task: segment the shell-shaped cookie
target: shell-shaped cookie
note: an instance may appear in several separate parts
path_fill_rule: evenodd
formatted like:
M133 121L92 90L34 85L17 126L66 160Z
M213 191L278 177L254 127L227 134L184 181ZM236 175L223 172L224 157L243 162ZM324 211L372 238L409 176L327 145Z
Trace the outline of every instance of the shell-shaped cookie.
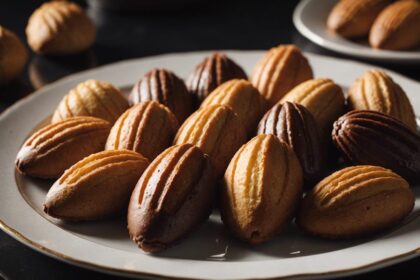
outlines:
M41 5L38 9L35 10L29 19L26 29L26 34L28 43L34 52L49 55L64 55L78 53L88 49L94 42L96 34L96 30L93 23L81 7L77 4L65 1L51 1Z
M411 104L403 89L388 76L385 72L377 70L370 70L363 74L359 79L354 82L349 91L347 101L350 109L359 110L371 110L376 111L393 116L403 122L408 126L415 131L417 126L414 112Z
M374 111L351 111L338 119L334 124L334 128L332 134L333 141L338 149L347 160L354 164L363 164L383 166L392 170L411 182L420 180L420 137L402 122L388 115Z
M305 81L313 78L312 70L306 58L296 46L292 45L280 45L269 50L256 65L250 80L252 83L272 106L282 98L290 90L297 85Z
M81 160L66 171L53 185L48 192L46 198L44 205L44 211L50 216L65 220L81 221L82 220L94 220L101 219L121 214L126 210L131 193L140 177L149 164L148 160L142 155L132 151L124 150L112 150L110 151L103 151L89 156Z
M326 150L321 139L321 133L315 120L310 112L303 105L287 102L283 104L277 104L267 112L258 125L257 134L273 134L290 146L298 158L302 168L304 178L306 183L312 183L317 181L324 175L326 164Z
M196 67L187 80L187 86L189 90L196 98L199 104L215 89L220 85L225 82L232 79L247 79L247 75L242 68L224 54L216 52L206 58L199 64Z
M10 30L0 25L0 85L5 84L16 78L23 70L28 58L28 53L25 47L16 34Z
M132 195L128 209L128 228L131 239L143 250L147 252L154 252L163 250L186 236L200 224L206 220L211 212L216 186L211 165L206 155L198 148L189 144L185 144L168 148L153 161L141 177Z
M327 27L331 30L340 35L347 38L359 37L368 35L371 27L379 13L392 1L388 0L342 0L337 3L329 15L327 21Z
M79 116L91 116L104 119L113 124L118 118L128 107L128 103L127 101L120 91L111 84L106 82L94 80L88 80L77 85L77 87L71 90L60 102L52 117L52 122L54 123L70 117Z
M301 196L303 179L300 165L297 158L289 146L273 135L258 135L240 148L231 161L225 173L222 188L221 212L223 222L236 237L253 244L264 242L270 239L290 222Z
M194 113L186 120L177 133L173 144L179 144L190 143L200 148L204 153L208 154L215 170L216 177L222 176L230 160L239 147L246 141L246 135L243 126L238 117L233 110L228 107L221 105L213 105L199 110Z
M259 93L257 89L253 87L251 83L246 80L241 80L235 79L224 83L215 89L204 101L201 105L202 108L217 104L231 107L238 116L240 120L244 125L248 133L255 131L255 128L258 122L265 110L266 106L264 98Z
M165 106L160 104L155 101L145 101L135 105L126 111L115 123L107 140L105 150L122 149L132 150L141 154L152 160L165 149L170 146L178 129L178 123L173 113Z
M64 172L64 171L80 160L89 155L103 150L107 138L111 128L111 124L104 120L91 117L74 117L47 126L34 133L22 146L16 158L16 166L19 171L30 176L42 178L59 178Z
M131 104L136 104L145 101L154 100L168 107L175 115L181 124L193 111L193 95L188 92L183 80L178 77L173 73L164 69L154 69L145 74L145 75L140 81L136 83L132 90L129 98Z
M330 135L333 122L344 113L345 107L345 98L341 88L330 79L313 79L305 82L295 87L281 99L280 103L283 103L287 101L300 104L307 108L311 113L317 122L322 132L322 133Z
M317 184L314 188L304 199L297 218L298 225L305 231L311 234L331 238L354 238L377 232L394 225L400 221L412 211L414 204L414 195L405 180L390 170L375 166L352 166L333 173Z
M381 12L375 21L371 29L369 36L369 42L372 47L381 49L398 50L410 49L420 44L420 33L418 29L420 25L420 3L417 1L397 1L390 5Z

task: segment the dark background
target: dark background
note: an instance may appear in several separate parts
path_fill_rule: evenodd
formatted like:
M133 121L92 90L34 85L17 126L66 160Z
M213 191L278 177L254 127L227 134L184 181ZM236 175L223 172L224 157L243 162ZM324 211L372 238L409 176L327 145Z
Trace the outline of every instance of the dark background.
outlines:
M97 26L98 31L96 44L88 51L80 55L60 58L48 58L35 55L31 53L27 68L18 80L6 86L0 87L0 113L17 100L48 83L74 72L125 59L167 53L219 49L267 49L280 43L292 43L298 45L304 51L339 57L343 56L321 49L304 38L297 32L292 23L292 14L297 1L263 0L243 1L204 1L196 0L191 4L184 6L181 2L186 0L172 0L173 7L134 10L119 2L122 8L129 11L112 12L90 7L86 9ZM11 279L117 279L114 277L72 266L43 255L26 247L0 231L0 278ZM28 18L34 9L40 5L43 1L13 0L0 0L0 24L16 32L26 44L24 32ZM409 261L383 269L353 277L350 279L381 279L390 277L396 279L417 279L420 274L420 257ZM388 68L420 81L420 65L392 65L375 63L376 65ZM158 0L142 0L152 2Z

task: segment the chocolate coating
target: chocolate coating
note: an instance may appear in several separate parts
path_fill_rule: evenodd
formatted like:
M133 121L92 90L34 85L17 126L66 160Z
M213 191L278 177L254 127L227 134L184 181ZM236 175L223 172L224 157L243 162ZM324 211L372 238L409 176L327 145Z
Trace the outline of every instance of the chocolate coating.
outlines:
M385 114L373 111L362 110L360 111L352 111L339 118L334 124L332 135L333 142L345 158L353 164L365 164L381 166L392 170L408 180L415 182L420 181L420 137L407 126L395 118Z
M155 252L163 250L177 242L206 220L211 212L216 189L214 183L213 170L207 156L198 148L190 144L185 144L171 147L160 154L149 166L139 180L132 194L128 210L128 228L131 239L145 252Z
M215 53L207 57L199 64L198 64L187 80L187 86L190 92L196 96L198 102L200 103L217 87L228 80L237 79L247 79L247 75L242 68L224 54L220 53Z
M135 84L131 92L129 99L131 105L150 100L158 102L168 107L175 115L181 124L193 111L193 96L188 91L183 80L170 71L163 69L154 69L145 74L145 76Z
M324 175L326 158L325 150L321 142L321 138L319 129L315 120L311 113L303 106L296 103L287 102L283 104L277 104L271 109L266 114L260 122L257 130L257 134L273 134L289 145L293 150L297 156L302 167L304 178L306 183L312 183L317 181Z

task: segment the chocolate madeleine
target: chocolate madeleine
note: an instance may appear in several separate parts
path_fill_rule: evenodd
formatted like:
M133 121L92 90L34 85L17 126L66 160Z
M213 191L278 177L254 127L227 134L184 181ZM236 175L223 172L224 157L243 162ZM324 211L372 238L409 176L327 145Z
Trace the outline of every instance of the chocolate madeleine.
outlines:
M187 86L189 90L196 98L200 104L212 91L225 82L232 79L247 79L247 75L242 68L224 54L217 52L205 58L201 63L197 65L194 71L190 75L187 80Z
M165 249L183 238L207 219L212 209L212 205L216 188L212 168L207 156L198 148L190 144L184 144L168 148L153 161L141 177L132 194L128 209L128 229L131 239L145 252L157 252Z
M278 104L273 107L266 114L260 122L257 130L257 134L273 134L286 143L292 148L299 160L301 165L305 182L310 184L319 180L324 175L326 164L326 150L321 142L320 132L316 122L311 113L303 105L289 102L282 104Z
M132 105L145 101L156 101L168 107L175 115L181 124L193 111L193 95L189 93L183 80L170 71L163 69L153 69L144 75L144 77L134 85L130 95L129 100Z
M354 164L363 164L376 165L388 168L410 181L419 181L420 177L420 137L407 126L398 120L388 115L373 111L360 110L362 111L352 111L339 118L334 124L334 128L332 134L333 141L338 149L347 160Z

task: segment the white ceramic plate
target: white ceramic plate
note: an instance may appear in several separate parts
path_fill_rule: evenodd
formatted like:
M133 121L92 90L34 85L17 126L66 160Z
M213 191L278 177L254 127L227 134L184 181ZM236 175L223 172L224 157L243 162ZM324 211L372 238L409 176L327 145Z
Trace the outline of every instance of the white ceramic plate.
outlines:
M331 275L355 273L383 266L416 256L420 253L420 188L415 189L417 199L415 211L398 227L369 239L346 241L328 241L304 236L292 224L285 232L266 244L254 247L243 244L229 237L216 214L196 232L179 245L157 255L148 255L141 252L128 238L125 223L117 220L91 223L63 223L45 216L42 211L42 204L46 193L52 182L31 179L15 174L14 161L17 151L24 140L37 124L51 113L61 98L78 83L91 78L109 81L122 88L128 88L147 71L155 67L164 67L172 70L184 78L208 52L167 55L121 62L76 74L45 87L16 104L1 115L0 120L0 224L3 230L27 245L50 256L81 266L112 273L143 277L153 276L183 278L237 279L318 276L326 277ZM345 87L371 66L354 62L307 54L316 77L330 77ZM390 73L393 77L407 92L416 110L420 112L420 84L394 73ZM250 51L246 52L226 51L229 55L249 72L263 53L262 51Z
M385 62L416 63L420 62L420 48L408 51L400 51L378 50L370 47L366 39L362 40L354 41L349 40L329 32L326 28L326 21L329 13L338 0L302 0L295 9L293 19L295 26L301 34L320 46L337 52L352 56L373 60Z

